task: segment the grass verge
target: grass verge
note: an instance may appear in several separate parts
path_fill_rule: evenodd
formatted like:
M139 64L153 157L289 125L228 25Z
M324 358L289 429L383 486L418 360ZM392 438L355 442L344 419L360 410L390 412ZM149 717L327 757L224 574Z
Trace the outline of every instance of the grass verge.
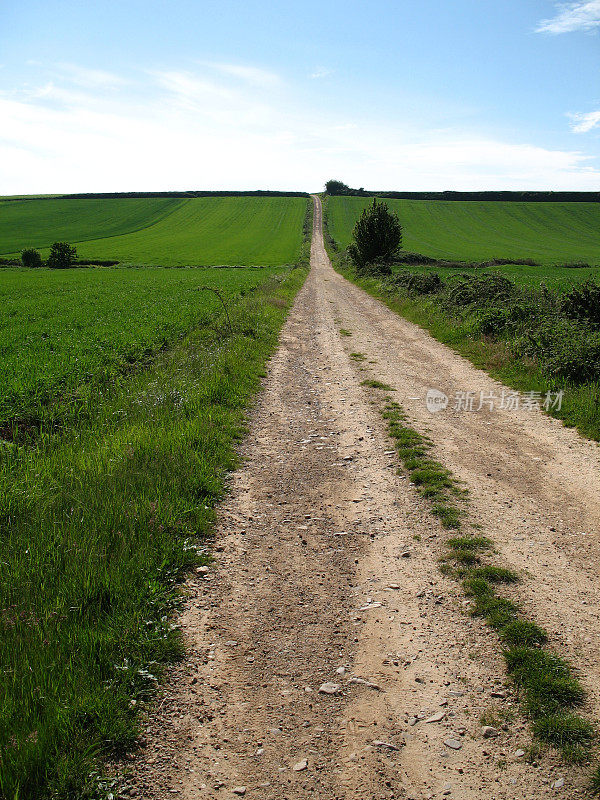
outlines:
M42 437L32 449L4 442L0 450L0 753L0 796L6 800L22 800L94 795L103 758L121 754L137 740L139 710L151 697L165 664L182 655L182 642L172 616L182 598L177 585L192 567L209 562L208 544L214 521L214 507L225 491L227 472L236 465L235 444L244 433L244 411L259 386L267 357L273 352L286 311L305 278L306 269L293 269L276 277L229 309L230 325L220 316L159 354L150 366L109 388L93 416L63 432Z
M435 338L463 355L475 365L518 392L536 393L544 399L549 393L564 392L560 404L550 403L546 411L569 427L575 427L585 436L600 442L600 327L597 321L597 300L585 306L567 302L569 296L540 282L527 286L495 273L483 275L448 269L441 279L439 274L419 272L428 268L420 264L395 268L389 277L357 275L327 227L331 211L330 198L323 204L324 234L327 249L336 270L405 318L425 329ZM578 291L594 296L594 284L585 284ZM562 287L572 295L578 295L572 282Z
M595 441L600 441L600 384L597 379L581 383L547 376L537 361L514 353L512 341L478 333L469 319L464 321L454 317L438 305L437 301L427 296L405 296L374 277L358 277L349 270L336 267L344 276L384 303L392 310L426 330L436 339L464 356L476 367L485 370L493 377L515 390L523 393L536 392L543 397L562 388L564 392L561 408L548 408L547 413L559 419L568 427L575 427L583 435Z

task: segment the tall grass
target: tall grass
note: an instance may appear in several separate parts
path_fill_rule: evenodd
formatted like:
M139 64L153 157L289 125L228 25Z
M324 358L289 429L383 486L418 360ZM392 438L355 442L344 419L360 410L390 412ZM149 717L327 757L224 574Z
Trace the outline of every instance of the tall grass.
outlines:
M216 501L223 495L227 471L236 464L234 445L244 432L244 410L258 386L267 356L273 351L287 307L306 276L305 269L294 269L276 277L228 309L232 328L219 316L160 353L148 368L111 384L89 418L60 433L45 433L28 449L4 441L0 451L0 794L7 800L58 798L94 791L96 766L103 757L124 751L138 736L137 713L149 697L166 663L182 654L182 642L171 615L181 599L176 585L193 565L206 563Z

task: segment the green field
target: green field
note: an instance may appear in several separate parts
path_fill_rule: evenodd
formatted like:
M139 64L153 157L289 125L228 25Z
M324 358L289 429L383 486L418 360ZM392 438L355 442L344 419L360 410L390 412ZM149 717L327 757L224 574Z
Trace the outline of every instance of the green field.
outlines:
M545 265L580 261L600 265L600 203L559 202L555 203L522 202L386 200L389 207L397 213L403 226L404 236L403 249L438 258L474 261L481 261L492 258L533 259ZM373 200L357 197L328 197L327 202L328 227L331 235L340 246L345 247L350 243L354 225L362 210Z
M53 241L67 241L77 247L78 256L85 259L116 260L126 264L177 266L188 265L240 265L273 266L295 263L302 247L302 225L308 201L300 197L207 197L187 199L174 198L114 199L37 199L0 202L0 257L17 256L23 248L36 247L46 256Z
M182 600L178 585L192 567L209 562L207 538L214 528L214 507L226 489L226 474L236 465L236 444L245 430L245 412L260 382L288 308L307 273L310 222L305 198L243 198L178 200L31 200L0 204L0 239L6 252L63 238L77 244L80 255L159 263L241 262L245 267L197 268L0 269L0 650L0 797L7 800L53 800L58 797L112 797L101 778L106 758L122 756L140 737L139 717L152 697L165 664L183 655L183 644L172 618Z
M231 268L192 270L155 268L136 270L117 268L113 269L49 270L0 269L0 306L4 312L0 320L0 383L3 389L0 399L0 431L13 421L37 424L60 404L62 411L76 412L86 400L91 386L100 387L120 373L126 365L138 362L191 329L207 323L221 305L213 292L199 290L203 286L216 287L230 303L279 271L275 268Z

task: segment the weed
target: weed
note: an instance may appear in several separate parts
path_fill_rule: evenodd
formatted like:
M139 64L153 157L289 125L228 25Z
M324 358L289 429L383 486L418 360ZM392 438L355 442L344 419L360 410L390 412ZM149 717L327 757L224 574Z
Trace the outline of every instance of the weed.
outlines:
M431 510L433 515L439 518L443 526L448 529L459 529L461 526L461 518L464 512L453 505L442 503L433 503Z
M367 380L362 381L360 385L371 388L378 389L386 391L396 391L392 387L385 383L383 383L377 380L369 379L365 379Z
M453 497L462 494L457 482L452 478L451 473L429 455L433 444L429 438L419 433L405 423L406 416L401 406L393 401L387 401L382 411L382 417L388 421L388 433L395 441L397 452L409 474L410 479L415 485L420 494L431 501L432 513L439 518L443 526L450 529L459 529L462 510L458 508Z
M575 745L582 745L589 746L594 738L594 730L590 723L580 717L573 714L557 714L543 717L534 722L534 732L541 740L568 752Z
M561 305L562 309L569 317L591 323L595 327L600 327L600 285L594 281L588 280L576 286L564 295Z
M512 647L531 647L540 646L547 642L548 637L544 629L539 626L535 623L524 619L518 619L510 622L505 625L499 630L499 634L502 641Z
M464 551L466 550L475 551L480 551L492 549L492 543L490 539L486 537L466 536L462 536L460 537L452 537L446 541L446 546L452 549Z
M484 710L480 716L479 722L483 726L500 727L502 723L497 711L495 708L489 708Z
M452 553L452 558L459 564L466 566L471 566L480 562L480 557L473 549L455 549Z
M506 651L504 655L509 671L522 692L527 709L534 718L541 718L556 714L560 717L564 709L581 704L585 696L583 688L577 679L572 676L569 664L555 655L539 648L515 647Z
M480 578L489 582L490 583L515 583L520 581L520 577L515 572L511 570L493 565L485 565L472 570L471 573L475 578ZM465 552L473 552L471 551L462 551Z

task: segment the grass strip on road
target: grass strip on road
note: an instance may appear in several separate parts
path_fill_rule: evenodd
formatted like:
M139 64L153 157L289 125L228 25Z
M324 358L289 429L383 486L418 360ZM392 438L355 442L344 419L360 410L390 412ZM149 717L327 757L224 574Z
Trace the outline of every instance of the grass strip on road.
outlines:
M585 701L585 692L568 661L543 648L548 640L547 632L534 622L527 619L517 603L502 596L497 590L498 586L519 583L521 579L515 572L493 562L494 550L492 540L477 532L469 531L448 538L445 543L447 553L441 560L441 571L460 582L466 595L471 601L471 614L482 618L498 634L508 672L516 688L523 709L531 721L533 734L541 744L555 746L567 762L589 763L596 732L591 723L574 710ZM404 468L417 490L428 502L431 513L438 517L445 528L461 530L466 519L472 529L477 527L468 517L468 496L454 475L430 454L434 443L409 425L403 408L388 396L379 407ZM376 380L364 380L361 385L376 389L387 386ZM600 790L600 767L593 779L593 786Z

